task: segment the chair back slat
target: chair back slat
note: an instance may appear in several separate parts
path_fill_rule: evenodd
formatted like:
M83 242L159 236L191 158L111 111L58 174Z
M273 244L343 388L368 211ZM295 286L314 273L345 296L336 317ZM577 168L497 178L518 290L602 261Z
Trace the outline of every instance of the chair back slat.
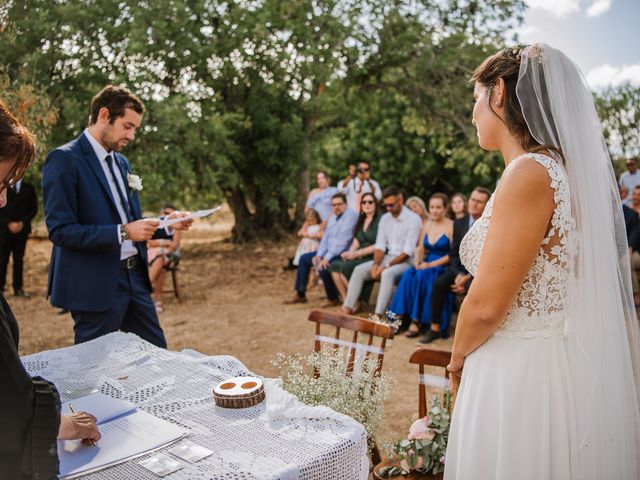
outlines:
M409 360L409 363L418 364L419 368L419 418L424 417L427 413L426 387L424 382L425 376L425 371L424 366L426 365L444 368L444 377L449 379L449 373L445 367L450 363L451 357L451 351L449 350L436 347L418 347L412 354Z
M357 350L364 350L367 358L373 354L377 354L377 366L375 374L379 374L382 368L386 343L387 339L393 338L394 330L391 326L354 316L320 310L312 310L309 315L309 321L316 322L316 332L315 351L320 352L322 339L329 339L320 335L320 325L333 326L335 330L333 348L343 347L348 348L348 362L347 373L351 373L355 362ZM350 340L340 338L341 329L353 332ZM361 333L368 336L366 343L359 343L358 340L362 340ZM374 345L374 340L380 340L380 346Z

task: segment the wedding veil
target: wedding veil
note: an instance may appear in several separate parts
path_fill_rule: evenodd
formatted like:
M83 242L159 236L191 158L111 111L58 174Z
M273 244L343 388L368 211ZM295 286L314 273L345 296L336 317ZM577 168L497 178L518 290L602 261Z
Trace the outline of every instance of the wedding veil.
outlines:
M591 92L577 66L561 52L544 44L536 44L522 50L519 76L516 91L530 132L540 144L555 147L561 151L569 180L572 214L576 224L575 248L569 252L571 259L567 343L572 409L572 471L576 472L575 478L612 479L640 479L640 334L632 295L629 253L621 204L616 181Z

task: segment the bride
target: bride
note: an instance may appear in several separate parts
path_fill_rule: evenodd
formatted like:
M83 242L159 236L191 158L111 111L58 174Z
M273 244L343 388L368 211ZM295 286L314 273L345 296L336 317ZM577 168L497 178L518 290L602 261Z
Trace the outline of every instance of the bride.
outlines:
M591 94L578 68L561 52L541 43L525 48L506 49L486 59L475 71L473 120L482 149L501 151L505 164L504 173L480 220L476 221L460 246L460 256L475 279L460 310L449 371L463 375L453 415L446 458L445 479L559 479L640 479L640 440L638 322L632 299L628 251L616 183Z

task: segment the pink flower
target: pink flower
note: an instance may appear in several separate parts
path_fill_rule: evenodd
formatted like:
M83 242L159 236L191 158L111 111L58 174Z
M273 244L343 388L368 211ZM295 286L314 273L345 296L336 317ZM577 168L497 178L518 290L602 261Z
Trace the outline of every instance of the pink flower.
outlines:
M433 439L433 432L430 431L428 427L429 423L429 416L424 416L426 417L414 421L410 428L410 431L408 435L408 440Z
M445 455L443 455L440 459L440 463L445 464Z
M403 470L408 472L410 469L409 465L406 459L404 459L400 461L400 465Z

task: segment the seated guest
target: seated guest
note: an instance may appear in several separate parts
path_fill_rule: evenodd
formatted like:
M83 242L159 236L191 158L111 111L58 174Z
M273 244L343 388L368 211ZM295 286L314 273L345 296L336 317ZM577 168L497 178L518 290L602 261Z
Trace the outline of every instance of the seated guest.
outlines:
M313 189L309 194L306 206L307 208L311 208L317 211L323 223L326 223L332 213L331 200L332 196L338 191L336 187L331 187L331 179L325 171L319 171L316 175L317 188Z
M639 243L640 237L640 217L637 211L623 203L622 206L628 243L630 251L631 270L632 278L632 287L634 295L634 302L636 307L640 306L640 255L639 251L640 247ZM623 200L624 191L626 187L622 185L619 186L621 200Z
M309 208L305 215L305 222L298 232L298 236L302 237L298 245L292 264L298 266L301 255L308 253L317 251L323 234L321 218L316 210Z
M347 296L343 304L342 310L346 313L351 314L355 312L356 303L361 294L364 283L368 280L380 280L380 286L375 308L375 314L382 317L392 296L394 285L410 266L423 224L421 218L404 205L403 195L397 187L388 187L383 193L384 205L387 211L382 217L379 222L373 260L358 265L354 270L348 285Z
M442 331L440 323L445 306L451 292L457 294L466 292L471 282L472 277L461 263L459 255L460 243L474 222L480 218L491 195L491 191L478 186L470 195L468 203L468 215L460 219L454 221L453 230L453 237L449 257L449 265L434 283L430 301L430 313L431 325L429 331L419 341L423 343L428 343L442 336L448 336L448 332Z
M346 199L344 193L336 193L332 196L331 203L333 214L329 219L317 252L306 253L301 256L297 272L295 286L296 292L292 299L285 301L284 304L306 303L306 292L310 271L314 266L322 280L327 296L328 302L322 306L325 307L338 304L338 291L332 280L329 268L331 262L339 259L341 254L348 248L352 241L354 228L358 218L358 214L347 207Z
M48 479L58 477L57 439L84 439L96 441L101 438L93 416L84 412L61 416L59 395L54 385L39 377L30 377L23 365L18 354L19 332L16 320L4 297L0 293L0 392L0 410L2 429L0 433L0 477L8 479ZM0 209L6 205L7 186L19 181L35 155L34 139L26 129L21 126L2 101L0 101Z
M402 277L389 308L389 312L403 318L405 324L412 319L411 328L405 333L407 337L417 337L420 331L430 324L430 298L434 283L439 275L443 273L449 261L450 244L453 233L453 222L446 217L448 198L443 193L436 193L429 198L429 214L430 220L422 230L419 251L415 259L415 266L407 270ZM444 331L448 325L451 316L453 305L453 294L450 294L440 320Z
M363 194L370 192L374 194L377 200L381 200L381 189L378 183L371 178L371 171L370 162L362 160L357 163L356 174L358 174L347 182L343 182L342 187L340 191L346 195L349 208L359 212L361 198Z
M459 219L465 217L467 214L467 199L465 195L461 193L455 193L451 198L451 200L447 214L447 217L453 220Z
M154 303L157 313L163 313L163 308L162 299L164 286L165 268L173 258L174 261L178 259L180 255L180 251L181 231L176 231L166 239L154 239L147 241L149 273L151 283L152 283ZM162 215L167 216L178 210L172 205L166 204L162 210Z
M373 254L375 249L375 245L380 215L378 209L378 202L373 194L370 192L363 195L361 201L361 212L355 228L355 236L349 250L342 253L339 259L331 263L330 270L333 281L342 298L346 298L348 282L356 266L373 259Z
M429 219L429 215L426 206L424 202L420 197L416 196L411 196L406 202L406 206L421 217L422 220L425 226Z

